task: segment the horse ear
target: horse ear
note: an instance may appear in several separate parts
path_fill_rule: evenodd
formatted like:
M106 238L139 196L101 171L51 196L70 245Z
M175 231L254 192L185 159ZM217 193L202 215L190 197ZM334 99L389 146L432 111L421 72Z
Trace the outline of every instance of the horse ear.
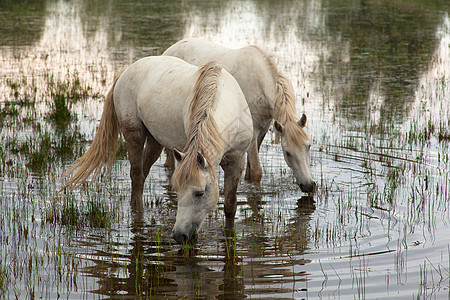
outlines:
M184 153L180 151L175 148L173 148L173 154L175 158L178 162L182 162L181 161L185 156L185 154Z
M303 112L303 114L301 118L298 122L298 123L302 128L305 127L307 120L307 118L305 114Z
M197 162L199 166L200 167L204 169L207 169L208 167L208 163L204 156L199 152L197 154Z
M274 122L274 126L276 130L280 133L284 132L283 131L283 127L284 127L282 124L275 120Z

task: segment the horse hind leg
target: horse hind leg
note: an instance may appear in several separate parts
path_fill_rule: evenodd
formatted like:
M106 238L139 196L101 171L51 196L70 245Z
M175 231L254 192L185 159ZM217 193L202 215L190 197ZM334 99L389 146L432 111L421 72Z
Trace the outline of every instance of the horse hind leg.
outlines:
M266 135L271 124L272 123L270 123L266 125L260 132L257 139L257 147L259 153L260 147Z
M132 207L142 207L142 199L143 189L145 178L143 170L143 153L146 136L146 129L143 125L138 128L123 128L122 133L127 144L127 148L130 165L130 175L132 183L131 202Z

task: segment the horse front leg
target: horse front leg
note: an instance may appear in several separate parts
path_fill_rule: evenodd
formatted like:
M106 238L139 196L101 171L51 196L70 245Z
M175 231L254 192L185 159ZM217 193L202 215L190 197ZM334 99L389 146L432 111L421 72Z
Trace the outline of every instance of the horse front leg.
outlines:
M224 171L224 189L225 199L224 203L225 221L225 225L226 235L228 236L233 233L234 227L234 223L235 215L237 207L237 189L244 167L244 157L241 158L231 163L221 166Z
M167 148L165 148L166 159L164 165L164 167L168 168L169 170L174 171L175 169L175 160L173 155L173 151Z
M247 153L247 168L245 178L246 180L251 182L254 184L259 185L261 181L262 177L262 169L261 164L259 158L259 151L260 147L269 128L272 123L268 123L260 130L258 135L254 141L253 140L251 144Z
M259 158L259 154L258 147L256 139L254 139L251 144L248 150L247 155L247 167L245 177L246 180L251 182L256 185L259 185L262 178L262 169Z

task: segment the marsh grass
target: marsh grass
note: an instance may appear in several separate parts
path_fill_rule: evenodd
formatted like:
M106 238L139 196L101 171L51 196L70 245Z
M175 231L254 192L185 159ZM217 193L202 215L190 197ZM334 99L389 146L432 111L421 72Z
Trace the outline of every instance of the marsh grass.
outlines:
M73 118L73 115L70 110L73 102L70 98L67 98L66 94L62 93L51 93L51 97L53 101L51 108L46 117L58 127L66 127Z
M28 136L24 142L22 143L16 140L9 140L6 144L6 150L23 155L27 159L26 166L28 169L34 172L41 173L46 172L55 162L73 158L81 154L84 149L82 144L83 138L76 125L72 128L69 128L54 132L46 130L39 131L39 134L32 136Z
M8 289L8 287L10 283L9 275L9 271L6 265L5 264L4 266L5 262L0 261L0 296L2 297L7 294L6 293Z
M13 119L18 117L19 115L19 110L18 105L15 104L10 102L11 101L5 101L3 105L0 110L0 124L1 124L8 118L9 118Z
M58 224L76 229L81 229L86 227L101 228L111 228L111 221L120 214L118 212L114 212L112 206L106 204L105 200L93 198L81 203L74 195L67 195L61 199L55 198L51 205L45 210L45 222L53 224Z
M47 170L49 162L52 156L52 143L50 133L46 132L39 136L37 140L34 140L34 138L28 138L26 142L21 146L21 152L26 155L28 159L28 163L25 165L32 171L40 173Z
M111 217L112 213L109 207L105 205L104 200L93 200L88 202L87 206L88 206L86 214L86 218L90 221L88 222L92 227L103 228L107 228L111 227Z
M119 143L118 148L116 154L116 159L125 159L127 158L127 154L126 143L122 136L119 139Z
M77 74L72 79L69 73L67 81L57 81L56 83L51 75L48 83L50 91L50 108L47 114L47 119L59 128L65 128L72 121L76 121L75 116L71 111L72 106L79 101L85 100L89 97L93 97L91 88L83 86Z

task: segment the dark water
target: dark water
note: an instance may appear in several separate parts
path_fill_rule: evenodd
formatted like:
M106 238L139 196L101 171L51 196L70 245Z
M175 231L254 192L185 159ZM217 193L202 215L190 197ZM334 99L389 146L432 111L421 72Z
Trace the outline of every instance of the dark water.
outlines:
M449 297L450 99L450 4L445 1L145 1L0 1L0 8L0 257L0 295L4 298L204 298L367 299L418 298L445 299ZM129 166L125 153L120 154L111 174L64 197L56 194L63 184L62 175L66 166L86 150L93 136L101 114L103 99L118 71L140 57L160 54L170 45L183 37L202 37L234 48L254 43L276 56L279 68L292 82L296 92L298 114L307 113L308 131L312 138L312 172L319 188L314 195L303 194L297 186L270 131L260 151L264 174L260 190L242 180L239 188L235 238L226 240L223 234L223 198L207 220L195 249L186 251L171 243L170 236L176 213L176 199L169 187L170 173L163 167L164 157L156 162L146 183L144 213L134 213L129 204L130 191ZM54 118L51 111L60 117L69 114L69 119ZM56 99L63 99L63 105L58 106Z

